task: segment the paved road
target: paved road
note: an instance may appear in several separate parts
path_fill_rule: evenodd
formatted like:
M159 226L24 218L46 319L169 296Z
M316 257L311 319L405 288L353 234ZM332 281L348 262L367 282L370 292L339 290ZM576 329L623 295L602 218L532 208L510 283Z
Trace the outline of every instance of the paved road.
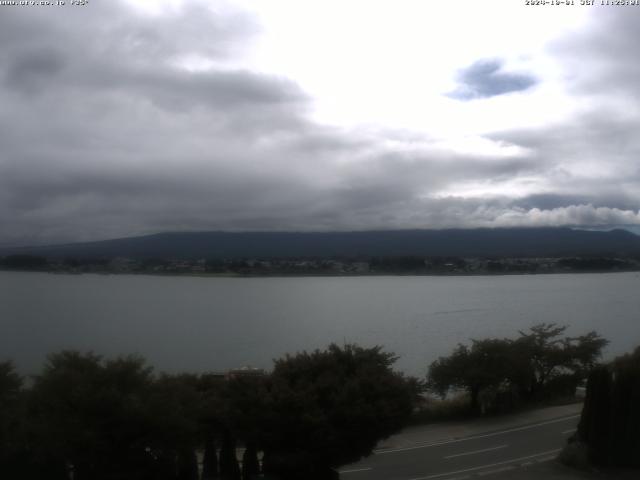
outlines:
M512 426L502 429L448 440L421 443L417 442L410 445L379 449L373 455L355 464L343 468L340 473L343 480L456 480L480 476L487 476L554 459L570 434L574 431L580 417L577 413L526 425Z

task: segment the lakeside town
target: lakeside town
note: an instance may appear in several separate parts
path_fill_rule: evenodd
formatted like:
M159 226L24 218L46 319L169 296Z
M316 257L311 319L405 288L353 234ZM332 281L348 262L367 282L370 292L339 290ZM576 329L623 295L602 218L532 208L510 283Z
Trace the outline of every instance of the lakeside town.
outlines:
M144 259L123 257L107 258L50 258L28 255L12 255L0 258L0 269L11 270L41 271L54 273L147 274L240 276L263 276L302 275L317 276L384 275L460 275L523 274L640 271L640 257L535 257L531 258L511 257L501 258L455 257L390 256L386 257L357 258L268 258L172 259L154 258Z

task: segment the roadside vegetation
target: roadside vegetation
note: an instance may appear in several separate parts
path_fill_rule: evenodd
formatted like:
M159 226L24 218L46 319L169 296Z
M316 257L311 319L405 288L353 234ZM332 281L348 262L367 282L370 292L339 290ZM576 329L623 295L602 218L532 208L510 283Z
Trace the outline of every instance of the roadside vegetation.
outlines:
M427 378L427 390L440 397L442 402L432 399L425 404L424 411L417 414L419 419L430 420L488 413L502 413L524 406L555 402L574 397L577 387L583 383L600 358L602 350L609 342L593 331L577 337L564 336L567 326L543 323L520 332L518 338L472 340L470 345L459 344L449 356L439 358L430 365Z
M617 358L611 363L597 367L589 375L585 402L577 432L569 441L560 458L565 463L579 468L605 467L640 468L640 346L634 352Z
M419 389L418 382L393 371L394 355L377 348L330 345L327 350L301 353L276 360L273 370L269 375L224 376L208 374L156 375L143 359L136 357L106 359L91 353L64 351L49 356L45 366L28 387L9 362L0 363L0 477L15 480L27 479L68 480L206 480L210 479L247 480L257 477L261 460L264 479L324 479L337 478L334 468L369 455L377 442L399 430L406 424L415 404ZM244 451L241 462L237 460L238 446ZM203 456L200 475L196 454Z
M630 410L623 396L629 391L637 405L638 391L620 379L629 377L638 384L637 374L621 373L595 368L606 341L593 331L578 337L563 336L567 327L540 323L513 339L483 339L456 347L450 355L432 362L426 382L405 376L391 369L397 357L379 347L365 348L350 344L291 355L275 360L272 372L252 371L230 374L156 374L143 358L135 356L106 358L90 353L63 351L50 355L39 374L27 379L21 377L10 362L0 363L0 477L15 480L205 480L249 480L257 478L285 480L325 480L338 478L337 468L371 454L377 443L412 422L509 411L517 407L547 402L574 394L576 387L591 374L587 406L602 415L603 398L609 398L602 385L617 385L616 413ZM582 442L599 442L602 418L583 417ZM618 372L630 372L640 353L615 364Z

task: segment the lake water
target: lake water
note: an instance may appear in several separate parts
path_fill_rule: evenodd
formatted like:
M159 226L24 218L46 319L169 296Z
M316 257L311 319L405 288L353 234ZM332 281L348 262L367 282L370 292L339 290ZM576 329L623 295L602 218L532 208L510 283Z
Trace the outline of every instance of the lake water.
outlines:
M595 329L612 342L606 350L607 358L627 351L640 344L640 277L639 273L494 276L459 276L437 277L421 276L278 278L215 278L120 275L65 275L0 272L0 359L12 358L23 373L38 372L47 353L66 348L89 350L106 355L141 353L160 371L218 371L247 365L270 368L271 360L286 353L325 347L331 342L355 342L366 347L379 344L401 356L395 367L410 374L425 375L429 363L439 356L447 354L459 343L473 338L517 336L517 331L544 321L570 325L569 334L580 334Z

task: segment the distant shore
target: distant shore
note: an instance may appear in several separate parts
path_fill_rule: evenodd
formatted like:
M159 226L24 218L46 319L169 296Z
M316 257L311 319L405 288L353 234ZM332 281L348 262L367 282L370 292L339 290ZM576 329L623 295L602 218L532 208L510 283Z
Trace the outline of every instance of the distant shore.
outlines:
M87 271L34 270L24 269L4 269L0 268L0 272L17 273L44 273L54 275L99 275L112 276L124 275L172 277L209 278L328 278L381 277L409 277L413 276L426 277L452 277L515 276L538 275L579 274L640 273L640 268L625 270L563 270L535 272L442 272L438 273L432 272L379 272L357 273L266 273L204 272L200 273L192 272L159 272L139 271L121 272Z
M180 275L218 277L311 277L374 276L447 276L582 273L598 273L628 271L640 271L640 257L591 256L535 257L425 257L421 256L347 257L227 258L147 258L112 257L84 258L53 258L29 255L12 255L0 258L0 269L11 271L37 271L55 273L68 273Z

